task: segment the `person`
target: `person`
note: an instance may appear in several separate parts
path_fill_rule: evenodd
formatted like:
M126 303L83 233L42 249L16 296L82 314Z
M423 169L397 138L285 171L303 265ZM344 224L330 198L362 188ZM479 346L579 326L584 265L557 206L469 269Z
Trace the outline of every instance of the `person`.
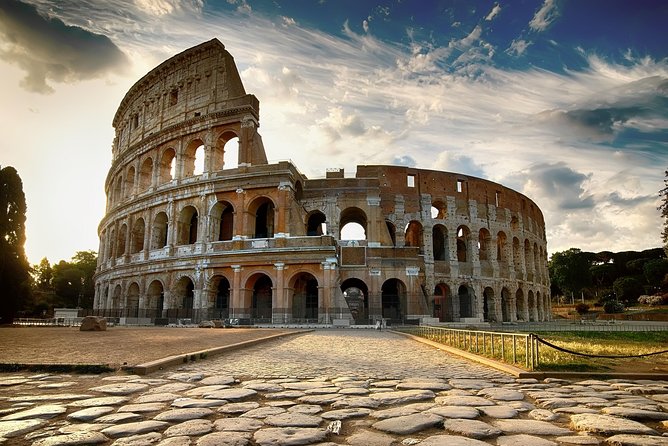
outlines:
M376 322L376 330L381 330L382 324L381 326L381 322L382 321L378 320Z

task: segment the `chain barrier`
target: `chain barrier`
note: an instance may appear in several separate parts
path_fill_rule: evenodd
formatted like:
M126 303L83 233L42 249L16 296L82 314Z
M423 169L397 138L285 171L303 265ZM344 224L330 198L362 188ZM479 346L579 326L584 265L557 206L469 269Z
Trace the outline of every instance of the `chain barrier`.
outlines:
M608 358L612 359L633 358L645 357L650 356L664 354L668 353L668 350L636 355L602 355L590 354L579 352L574 351L560 347L545 340L534 334L531 335L537 341L547 346L562 352L580 356L596 358Z

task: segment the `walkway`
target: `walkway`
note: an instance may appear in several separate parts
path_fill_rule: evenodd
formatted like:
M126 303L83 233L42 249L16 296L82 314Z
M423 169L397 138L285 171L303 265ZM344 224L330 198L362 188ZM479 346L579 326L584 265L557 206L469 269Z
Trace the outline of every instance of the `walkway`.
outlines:
M227 355L193 363L145 377L134 376L0 375L0 437L7 437L3 445L28 444L39 446L74 444L133 445L299 445L304 444L369 446L406 444L464 446L508 445L539 446L579 444L668 445L668 382L606 381L519 380L477 364L450 357L438 350L387 332L347 330L324 330L275 341Z

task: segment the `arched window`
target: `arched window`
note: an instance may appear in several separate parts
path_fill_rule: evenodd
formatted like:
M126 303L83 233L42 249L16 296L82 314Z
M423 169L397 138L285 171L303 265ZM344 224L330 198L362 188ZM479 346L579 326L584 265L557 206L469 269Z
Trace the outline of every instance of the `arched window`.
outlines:
M290 288L293 290L292 299L292 317L294 322L317 322L318 316L318 283L316 278L310 273L300 273L291 280Z
M196 175L200 175L204 172L205 158L205 147L203 141L200 139L196 139L189 142L183 154L184 156L183 174L184 178L190 177Z
M441 283L435 286L434 293L433 307L432 316L438 318L440 322L453 322L453 302L449 287L445 284Z
M341 291L349 309L356 323L370 323L368 319L368 306L369 296L367 284L359 279L355 278L345 279L341 285Z
M126 249L127 225L123 224L119 230L118 243L117 256L120 257L126 254Z
M155 216L151 230L151 244L150 249L160 249L167 246L168 224L168 218L166 212L160 212Z
M140 252L144 249L145 223L143 218L138 218L134 223L131 235L130 246L130 253L132 254Z
M404 283L397 279L389 279L382 284L381 291L381 295L382 317L397 321L402 320L406 310L406 288Z
M405 233L405 246L410 247L416 247L420 248L420 252L423 252L423 241L422 226L420 222L413 220L406 226Z
M479 232L479 239L478 243L479 253L479 260L483 261L490 260L491 256L490 252L491 246L491 236L489 232L486 228L481 228Z
M174 300L179 310L178 317L185 318L192 318L194 306L194 282L188 277L181 277L176 284L174 291Z
M222 276L215 276L212 280L213 288L215 292L214 300L210 306L212 308L211 317L217 319L224 319L229 317L230 295L230 289L231 287L228 279Z
M163 153L160 161L159 168L159 183L163 184L167 183L171 181L175 178L176 154L175 150L172 148L167 148Z
M340 231L340 240L366 240L367 236L367 218L364 211L356 207L352 207L350 208L346 208L341 214L339 223Z
M439 224L434 226L432 231L433 251L434 261L444 261L449 259L448 239L447 228L444 226Z
M327 233L326 228L326 217L321 211L315 211L311 213L308 216L306 236L318 236L323 235Z
M442 201L438 200L433 202L431 208L431 219L445 219L447 216L447 205Z
M129 286L127 294L126 313L128 317L138 317L139 307L139 295L140 293L138 283L134 282Z
M469 228L465 226L459 226L457 230L457 258L459 262L468 262L469 260L468 250L469 248L470 232Z
M221 134L217 140L214 155L213 165L215 170L232 169L238 167L238 163L240 143L239 139L234 131L226 131Z
M274 230L275 210L273 202L268 197L260 197L253 201L248 211L254 216L254 238L270 238L274 236Z
M508 246L506 234L500 230L497 235L497 261L501 263L508 263Z
M461 285L458 290L458 294L460 306L460 318L469 318L473 317L473 310L474 312L473 303L473 297L471 292L469 288L465 285Z
M139 188L141 192L148 190L151 185L152 181L153 167L153 160L149 157L142 162L141 167L139 174Z
M130 166L127 173L126 178L124 190L124 197L129 198L127 197L131 197L134 193L135 170L134 166Z
M192 206L186 206L180 213L178 223L178 233L177 244L181 245L192 244L196 243L198 239L198 214L196 209Z
M162 284L159 280L155 280L150 283L147 292L147 301L146 308L152 311L155 315L154 317L162 317L162 313L164 306L164 289Z
M484 321L491 322L497 322L496 313L496 304L495 300L494 291L491 287L486 287L483 292L483 315Z
M225 241L232 240L234 233L234 209L230 203L226 201L218 201L212 208L210 214L212 225L211 230L213 231L212 236L212 240L219 241Z
M267 321L271 321L272 317L272 281L266 274L256 274L249 279L247 287L248 288L252 289L252 300L251 304L252 316L253 318Z

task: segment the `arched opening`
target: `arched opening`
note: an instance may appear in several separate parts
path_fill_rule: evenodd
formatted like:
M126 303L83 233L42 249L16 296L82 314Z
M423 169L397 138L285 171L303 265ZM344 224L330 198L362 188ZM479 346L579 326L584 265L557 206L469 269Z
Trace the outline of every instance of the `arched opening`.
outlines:
M216 145L213 164L216 170L233 169L238 167L238 163L240 148L240 141L236 134L232 131L226 131L221 134L217 140Z
M322 212L318 211L314 211L309 214L307 222L306 235L309 236L320 236L326 234L326 216Z
M253 202L249 209L251 214L254 215L254 238L270 238L274 236L274 228L275 210L273 202L269 199L265 197L261 197L253 201Z
M152 317L161 318L164 306L164 289L162 284L159 280L155 280L150 283L147 292L146 300L147 298L146 308L153 313ZM149 317L151 316L149 313Z
M339 233L340 240L366 240L367 236L367 218L365 213L360 208L352 207L344 210L341 214L339 223L340 231L340 235Z
M217 241L225 241L232 240L234 233L234 208L228 201L218 201L212 208L210 213L212 236L212 240Z
M124 224L120 227L118 239L118 246L117 253L118 257L120 257L126 254L126 248L127 226L128 225Z
M483 292L483 315L484 321L489 322L497 322L496 311L496 304L495 300L494 291L491 287L486 287Z
M205 146L202 144L197 147L195 152L194 167L193 175L200 175L204 173L205 161Z
M395 321L402 321L405 312L406 302L406 288L403 282L397 279L389 279L382 284L381 291L381 295L382 317Z
M175 150L173 148L169 148L164 151L160 160L159 169L159 184L163 184L167 183L171 181L175 178L176 154Z
M197 242L198 234L198 214L196 209L192 206L186 206L181 211L179 215L178 226L178 233L177 244L182 245L193 244Z
M252 316L257 321L271 322L272 318L272 281L266 274L257 274L248 280L253 282L252 289L252 300L251 304Z
M151 249L160 249L167 246L168 222L167 216L165 212L159 212L154 219L151 231Z
M434 261L444 261L449 260L448 239L447 228L444 226L439 224L434 226L432 231L433 251Z
M196 175L200 175L204 172L205 158L205 147L203 141L200 139L194 139L188 143L183 153L183 177L186 178Z
M529 290L527 294L528 306L527 310L528 310L529 321L536 321L537 313L537 308L536 303L534 299L534 294L532 290Z
M348 306L349 311L354 319L356 324L369 323L368 304L368 287L362 280L355 278L351 278L344 281L341 285L341 289L344 298Z
M431 208L431 219L446 219L447 215L447 206L445 202L439 200L433 202Z
M434 291L434 296L432 313L433 317L438 318L440 322L453 322L453 302L449 287L445 284L436 284Z
M174 301L179 309L177 317L182 318L193 318L194 300L194 282L188 277L181 277L176 284L174 291Z
M526 314L526 304L524 298L524 294L521 288L517 290L515 297L516 303L516 317L518 321L527 321Z
M114 289L114 291L112 295L111 308L115 310L119 310L121 307L121 296L122 290L121 285L116 285Z
M317 280L312 274L306 273L300 273L292 279L292 283L290 287L293 291L292 298L292 318L294 322L305 323L317 322L318 318L318 284Z
M386 225L392 245L392 246L396 246L396 228L394 224L390 221L386 219Z
M474 314L473 297L470 289L465 285L461 285L458 290L458 294L460 307L460 318L472 318Z
M410 247L418 247L421 254L423 251L423 229L421 223L417 221L412 221L405 227L405 246Z
M497 235L497 261L501 263L507 263L508 261L507 242L507 238L504 232L500 231Z
M519 278L521 278L522 266L520 243L519 239L515 236L513 239L513 264L515 271L518 275Z
M491 255L490 251L491 247L491 236L489 232L486 228L481 228L479 232L478 249L479 247L479 260L483 261L487 261L491 259Z
M512 316L512 304L510 291L504 287L501 292L501 299L502 321L505 322L510 322L512 319L511 314Z
M126 198L131 197L134 193L135 168L131 165L127 173L125 182L124 191L124 197Z
M110 259L115 258L117 240L115 228L114 230L113 227L109 233L109 237L107 241L109 247L108 252L108 257L106 258Z
M139 177L139 187L140 191L144 191L148 190L152 183L153 161L151 157L145 159L142 163L140 170Z
M470 231L468 227L464 226L459 226L457 230L457 258L459 262L465 262L469 261L468 249L470 236Z
M223 276L214 276L212 280L213 287L215 291L214 301L212 302L210 314L212 318L221 320L229 317L230 291L230 284L227 278Z
M126 315L128 317L139 317L139 295L140 293L138 283L134 282L129 285L127 294Z
M122 198L122 183L123 181L122 176L115 181L113 192L113 196L112 200L114 205L115 205L119 204Z
M130 242L131 246L130 249L130 253L133 254L140 252L144 249L145 223L143 218L138 218L134 223L133 228L131 234L131 238Z

